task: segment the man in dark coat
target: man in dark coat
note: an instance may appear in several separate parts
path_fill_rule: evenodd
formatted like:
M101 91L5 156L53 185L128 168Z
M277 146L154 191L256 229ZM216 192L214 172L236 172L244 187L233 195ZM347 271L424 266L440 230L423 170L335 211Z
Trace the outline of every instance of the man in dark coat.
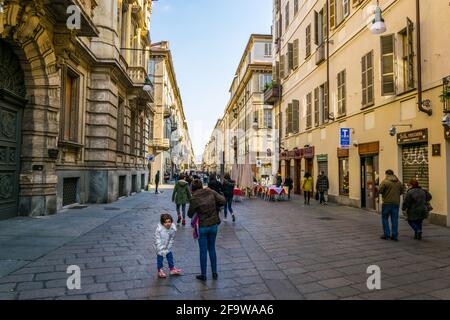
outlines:
M223 193L225 197L226 201L226 203L224 207L224 220L228 219L227 218L227 212L230 211L234 223L236 219L232 207L232 206L234 194L235 183L236 182L231 179L230 174L228 174L228 173L224 175L223 184L222 183L223 189Z
M418 240L422 240L422 226L423 222L428 216L431 209L429 203L432 199L431 194L427 191L421 188L417 180L414 179L409 182L410 188L406 195L402 206L402 210L406 212L408 222L411 227L415 233L414 239Z
M290 177L289 175L285 180L284 185L284 186L288 187L288 200L292 199L291 198L291 192L293 188L293 181Z

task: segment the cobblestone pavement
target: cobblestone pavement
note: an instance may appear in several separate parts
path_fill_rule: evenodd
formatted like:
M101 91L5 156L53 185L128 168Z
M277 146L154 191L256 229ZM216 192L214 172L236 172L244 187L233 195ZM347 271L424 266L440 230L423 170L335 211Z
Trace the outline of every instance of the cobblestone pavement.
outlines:
M235 204L237 219L235 225L229 219L221 224L217 241L219 268L219 280L208 279L205 284L194 279L199 270L198 245L193 239L191 227L179 227L173 251L177 266L184 270L183 276L157 279L155 254L152 248L153 233L161 212L167 211L173 214L173 206L170 201L171 187L166 187L163 194L156 195L145 192L108 205L92 205L87 208L70 210L45 219L17 218L0 222L0 299L248 299L268 300L273 299L450 299L450 229L426 224L422 243L413 240L409 227L403 219L400 223L400 238L398 243L380 240L381 229L379 216L362 210L332 205L324 207L315 204L304 208L300 198L287 202L270 203L257 199ZM382 273L381 290L369 291L366 285L368 276L366 272L368 265L379 265ZM69 265L78 265L81 269L81 290L68 290L66 286L67 276L66 270Z

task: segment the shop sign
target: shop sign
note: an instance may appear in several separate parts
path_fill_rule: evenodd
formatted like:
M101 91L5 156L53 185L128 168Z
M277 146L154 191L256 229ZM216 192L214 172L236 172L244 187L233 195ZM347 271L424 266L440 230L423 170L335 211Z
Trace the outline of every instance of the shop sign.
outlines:
M351 148L350 147L350 128L340 128L340 148L345 149Z
M345 149L339 148L337 150L337 154L338 158L350 157L349 156L349 149Z
M359 147L359 154L362 155L369 155L378 154L379 152L379 141L375 142L359 144L358 149Z
M428 129L420 129L422 130L417 130L408 132L400 133L397 136L397 141L399 145L428 142Z

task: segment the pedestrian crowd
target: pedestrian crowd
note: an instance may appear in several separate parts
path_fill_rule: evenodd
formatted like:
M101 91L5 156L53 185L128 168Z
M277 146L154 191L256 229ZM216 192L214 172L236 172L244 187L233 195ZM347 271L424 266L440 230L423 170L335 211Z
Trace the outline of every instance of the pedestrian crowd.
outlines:
M225 174L222 180L217 174L202 173L198 174L180 173L177 177L171 200L176 204L177 220L177 225L186 226L186 214L191 220L194 238L198 240L200 255L200 265L201 273L196 278L205 282L207 278L207 261L209 256L213 279L218 279L217 265L216 242L218 227L221 223L220 216L223 208L223 216L226 221L229 212L233 222L237 221L233 208L233 193L236 183L231 179L230 174ZM423 221L428 218L430 213L433 209L431 205L432 195L426 190L422 188L416 179L409 180L408 191L392 170L386 170L384 179L377 190L383 201L381 215L383 234L380 239L398 241L398 226L400 207L402 202L401 209L413 231L415 240L423 240ZM172 249L177 228L171 215L163 213L155 232L154 246L157 254L158 277L163 278L167 277L163 269L163 261L165 256L169 265L170 275L180 275L183 271L175 267ZM311 174L307 171L301 180L300 187L303 194L305 206L309 206L315 188L315 199L322 205L327 205L326 195L329 189L329 181L324 171L320 171L315 184ZM288 190L288 199L291 200L291 193L294 187L294 182L289 175L284 181L279 173L275 179L277 187L285 186ZM156 193L158 193L160 174L159 170L155 177Z

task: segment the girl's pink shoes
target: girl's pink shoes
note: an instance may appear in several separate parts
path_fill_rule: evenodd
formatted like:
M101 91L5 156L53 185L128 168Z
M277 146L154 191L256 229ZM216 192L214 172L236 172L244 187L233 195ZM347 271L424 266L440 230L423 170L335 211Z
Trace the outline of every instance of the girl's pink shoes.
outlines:
M158 277L161 278L165 278L168 276L164 273L163 269L160 269L158 272Z
M173 268L170 270L170 275L179 275L183 272L182 271L181 269Z

